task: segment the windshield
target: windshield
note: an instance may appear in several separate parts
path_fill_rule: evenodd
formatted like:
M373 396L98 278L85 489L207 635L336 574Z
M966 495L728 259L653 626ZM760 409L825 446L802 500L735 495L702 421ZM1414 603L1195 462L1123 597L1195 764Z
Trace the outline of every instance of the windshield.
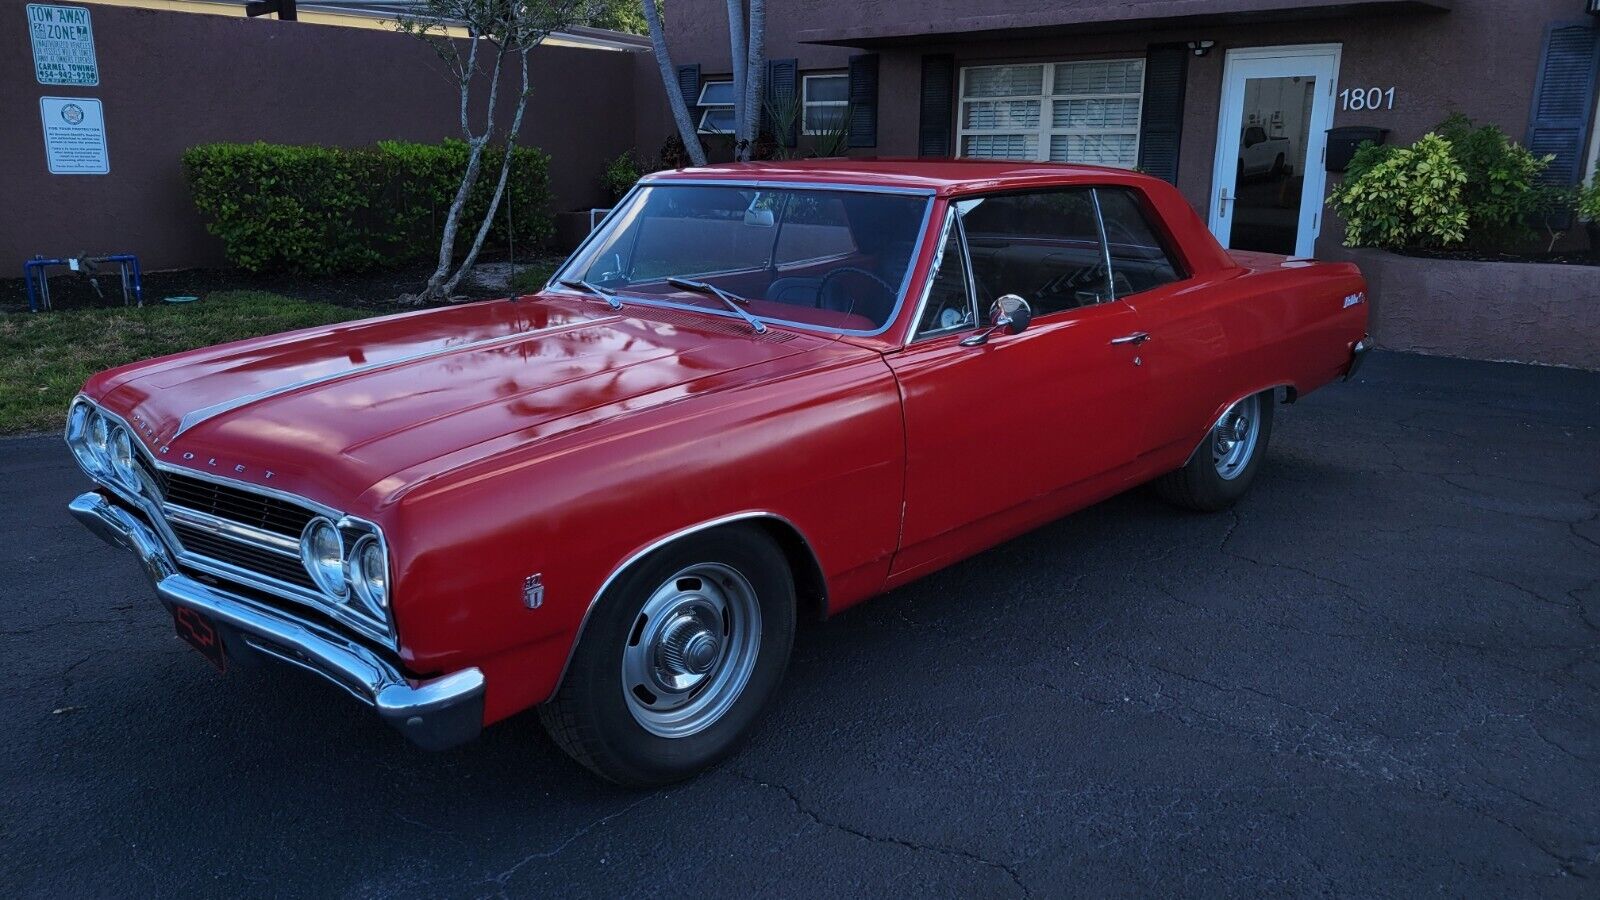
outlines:
M564 266L556 280L584 281L631 299L659 300L703 309L712 314L733 315L717 297L675 286L669 279L702 281L746 301L742 308L759 319L848 332L873 333L887 326L898 308L930 199L916 194L742 185L676 185L669 183L643 187L609 217L601 232Z

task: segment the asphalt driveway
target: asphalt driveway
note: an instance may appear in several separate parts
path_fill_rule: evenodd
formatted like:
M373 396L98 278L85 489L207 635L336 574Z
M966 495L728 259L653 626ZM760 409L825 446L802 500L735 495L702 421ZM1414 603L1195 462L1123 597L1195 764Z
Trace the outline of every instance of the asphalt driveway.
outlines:
M1233 514L1182 515L1138 491L1102 504L801 633L781 701L746 751L719 770L672 789L636 794L600 784L558 753L529 715L498 726L467 747L435 756L415 750L334 688L287 670L223 679L176 637L131 560L92 539L62 508L85 485L56 438L0 441L0 881L9 895L591 896L1281 894L1597 896L1600 880L1600 374L1377 354L1356 384L1334 386L1283 410L1255 492Z

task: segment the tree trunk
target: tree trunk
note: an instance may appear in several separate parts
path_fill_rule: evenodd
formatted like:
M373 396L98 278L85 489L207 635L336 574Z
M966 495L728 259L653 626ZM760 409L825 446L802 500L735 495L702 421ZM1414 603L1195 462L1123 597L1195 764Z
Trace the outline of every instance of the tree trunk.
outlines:
M740 159L747 160L753 156L760 129L764 95L764 77L765 71L764 38L765 17L764 0L750 0L748 24L749 33L745 68L746 74L743 98L744 118ZM738 58L740 48L735 47L734 52Z
M744 0L727 0L728 24L730 39L735 121L732 135L736 159L744 158L740 153L740 145L745 135L749 111L744 102L748 74L746 52L747 27L744 14Z
M443 293L446 297L453 296L456 288L464 276L472 269L490 230L507 185L514 152L531 88L528 57L529 49L521 49L519 53L521 65L522 85L513 119L506 137L503 157L496 187L482 222L477 231L474 241L461 265L444 286Z
M448 290L445 285L453 262L453 251L463 211L472 187L474 186L480 170L483 144L474 139L469 144L469 156L462 182L449 208L442 232L438 263L420 295L418 300L442 299L448 297ZM456 279L450 279L450 286L454 285Z
M654 53L671 110L686 152L694 166L706 166L706 157L677 80L676 70L672 63L666 42L656 0L643 0L644 12L648 25Z
M480 172L483 149L488 145L493 135L499 84L506 47L498 45L491 73L484 131L479 137L472 135L468 113L471 81L473 76L479 41L474 36L466 68L459 73L461 94L460 121L469 149L467 168L447 215L441 242L438 264L419 297L420 301L447 300L460 280L461 270L451 275L455 242L464 209Z

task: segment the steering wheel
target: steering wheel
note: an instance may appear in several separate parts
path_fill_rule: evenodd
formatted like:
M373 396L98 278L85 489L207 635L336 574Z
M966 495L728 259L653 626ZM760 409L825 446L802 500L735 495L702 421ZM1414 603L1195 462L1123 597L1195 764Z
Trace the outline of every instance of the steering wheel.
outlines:
M852 293L847 293L845 297L848 303L843 310L827 303L829 298L828 289L832 279L845 274L855 274L863 276L883 292L883 305L885 309L893 305L896 290L875 273L856 267L840 267L831 271L820 280L817 290L817 308L839 311L847 315L854 314L856 306L856 296Z

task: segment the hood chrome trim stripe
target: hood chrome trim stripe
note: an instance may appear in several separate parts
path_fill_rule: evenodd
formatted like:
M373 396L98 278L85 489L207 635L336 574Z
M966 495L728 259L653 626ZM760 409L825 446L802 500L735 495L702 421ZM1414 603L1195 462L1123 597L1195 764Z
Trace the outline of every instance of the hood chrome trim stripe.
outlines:
M437 348L397 358L367 364L298 381L220 402L185 414L180 421L178 429L169 440L175 440L193 427L218 416L261 401L302 389L436 357L534 338L590 326L607 324L622 320L622 316L604 316L599 318L567 323L533 331L526 331L484 339L464 344Z

